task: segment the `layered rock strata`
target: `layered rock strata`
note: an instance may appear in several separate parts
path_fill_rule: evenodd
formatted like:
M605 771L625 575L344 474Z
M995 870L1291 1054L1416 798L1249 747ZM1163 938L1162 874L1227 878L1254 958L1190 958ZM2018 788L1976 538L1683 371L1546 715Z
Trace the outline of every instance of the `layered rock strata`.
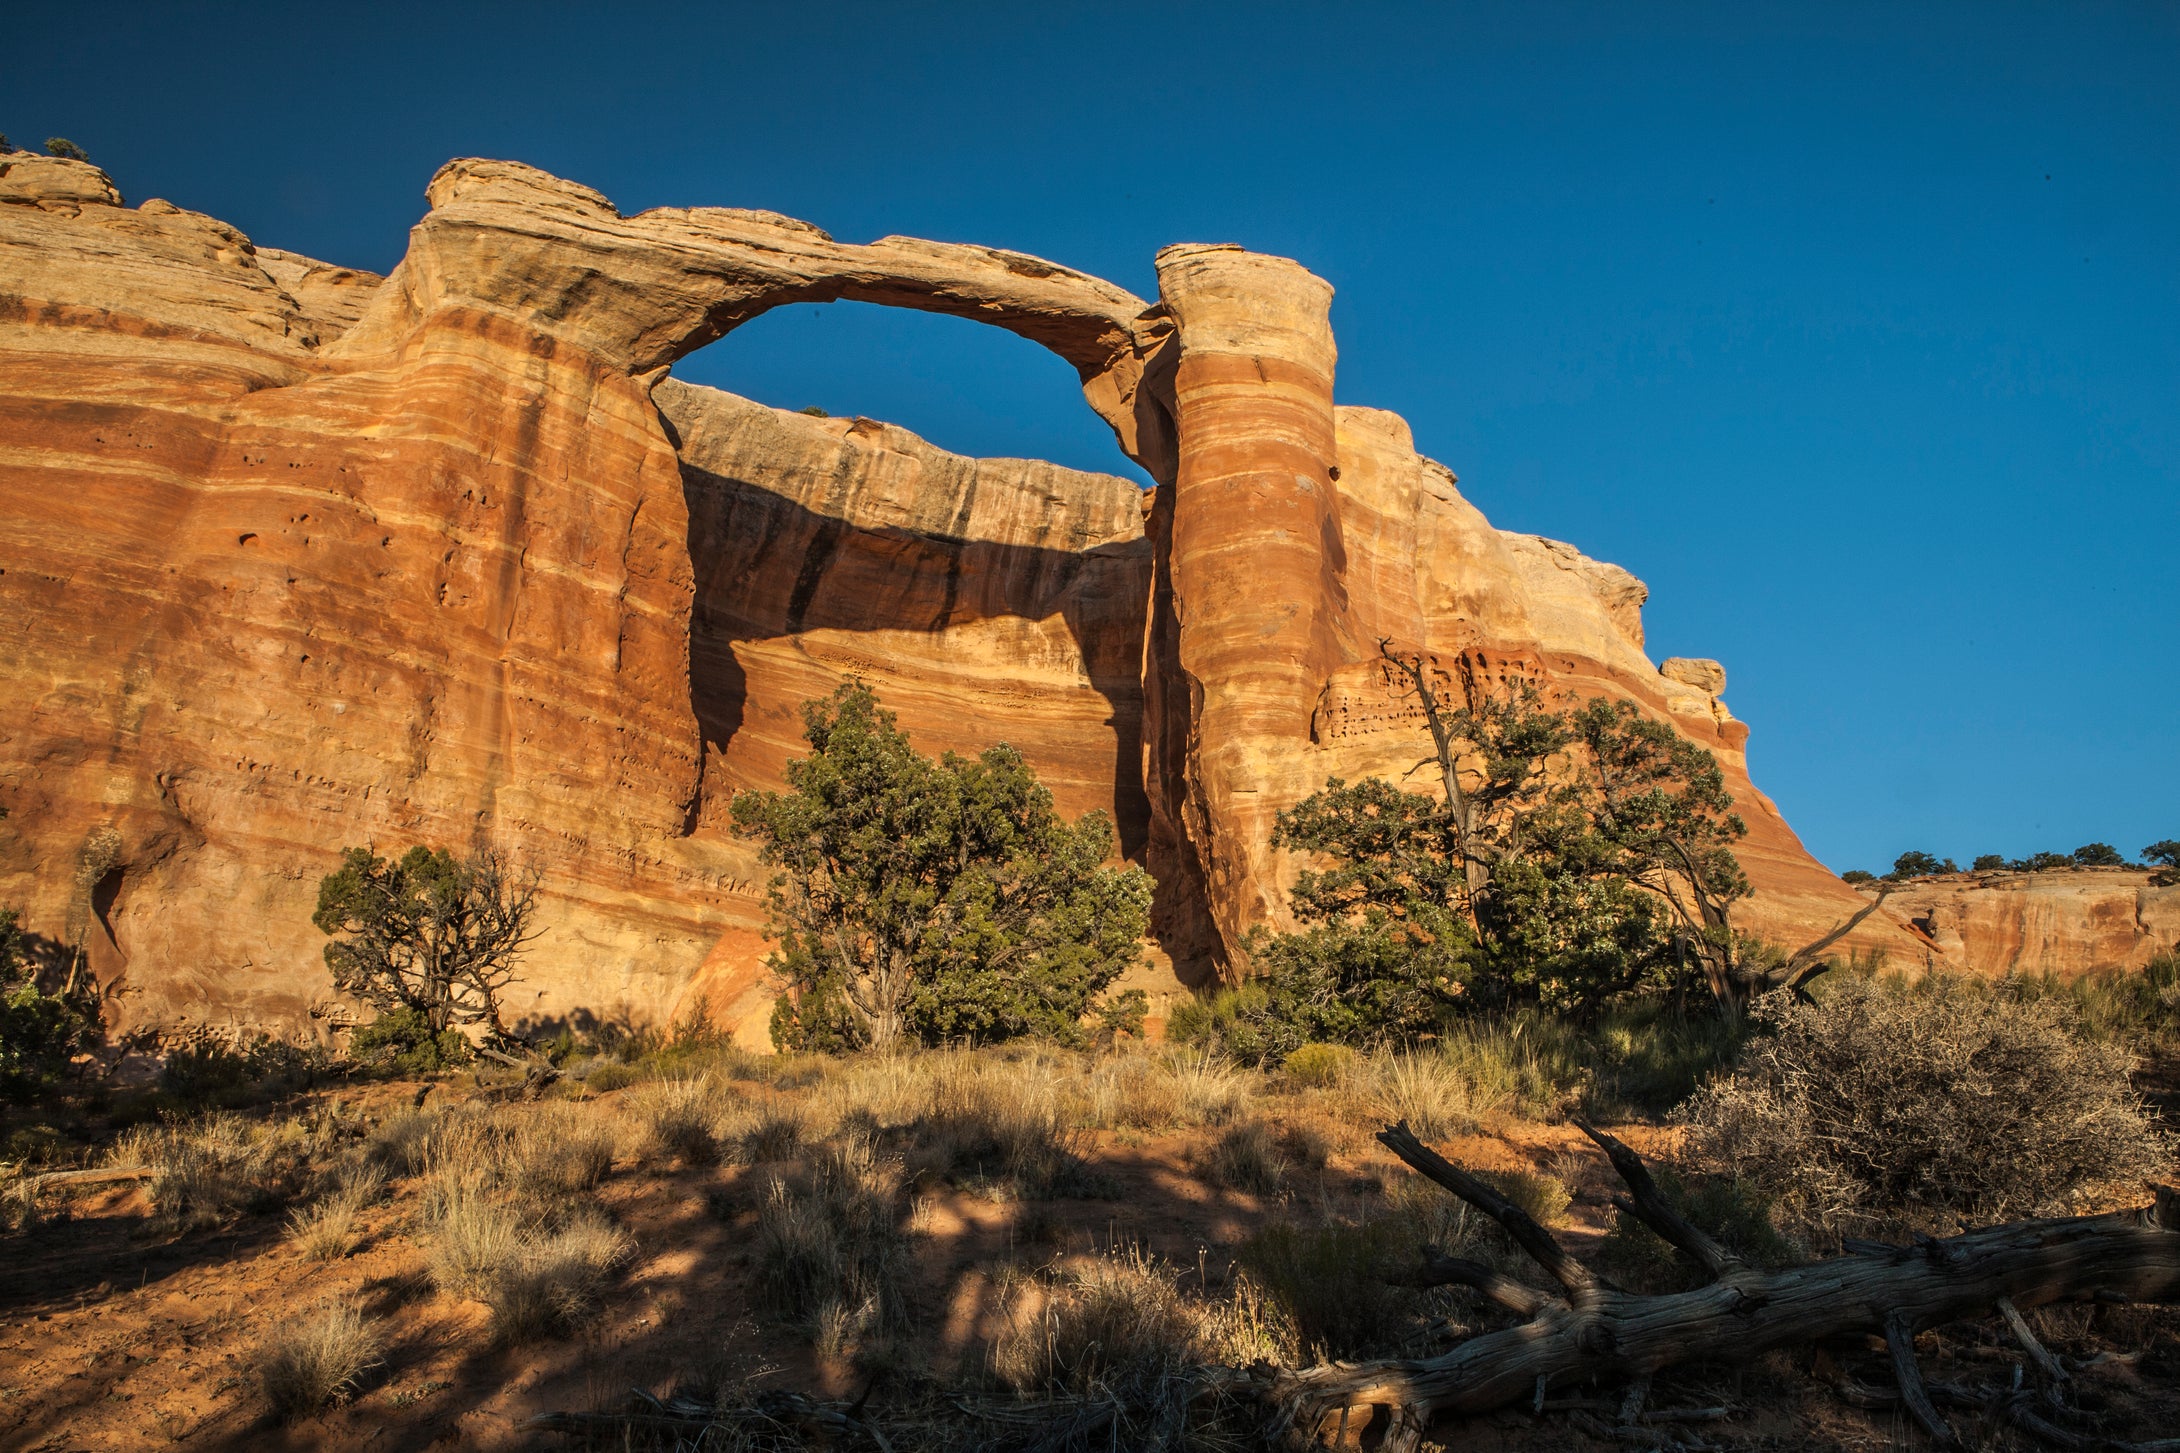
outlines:
M2008 872L1957 874L1909 881L1889 891L1885 904L1931 940L1923 962L1933 965L1969 965L1983 972L2069 975L2091 969L2139 969L2155 955L2180 951L2180 885L2159 883L2157 873L2133 868L2087 868L2025 873Z
M1103 807L1160 880L1153 964L1168 987L1239 969L1248 929L1277 921L1292 865L1269 844L1275 815L1335 774L1405 773L1421 726L1375 656L1380 638L1426 654L1452 680L1531 675L1569 693L1625 696L1718 753L1750 825L1751 927L1793 941L1843 919L1861 900L1811 860L1745 774L1746 729L1722 705L1723 672L1643 656L1640 581L1565 544L1493 530L1392 414L1333 405L1329 288L1295 263L1220 246L1162 253L1160 303L1020 253L894 238L856 247L774 213L674 208L624 218L599 194L513 163L458 162L441 171L402 265L387 279L259 247L231 227L158 201L129 210L94 167L0 157L0 803L0 895L52 942L84 943L123 1024L184 1017L298 1021L328 990L309 916L316 881L346 843L497 843L546 873L546 921L517 1019L661 1018L700 998L762 1037L762 872L722 819L735 789L775 783L798 742L799 704L852 674L871 680L925 751L1017 744L1072 813ZM792 416L670 378L671 361L771 306L843 296L973 316L1036 339L1078 367L1086 397L1161 489L1030 461L960 459L886 424ZM1920 958L1930 936L1878 919L1860 941Z

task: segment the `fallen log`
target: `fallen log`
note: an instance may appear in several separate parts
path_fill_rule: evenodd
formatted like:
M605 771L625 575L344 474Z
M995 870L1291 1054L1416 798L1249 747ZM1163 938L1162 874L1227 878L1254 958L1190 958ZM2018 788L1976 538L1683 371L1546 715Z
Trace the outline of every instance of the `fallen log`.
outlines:
M20 1183L30 1193L39 1193L51 1188L66 1187L80 1187L151 1179L156 1173L152 1167L106 1167L48 1172L25 1177Z
M1952 1432L1930 1400L1914 1361L1913 1334L1961 1318L2107 1291L2144 1302L2180 1298L2180 1191L2159 1185L2149 1207L2100 1215L2022 1221L1899 1246L1863 1242L1847 1254L1772 1273L1749 1265L1691 1224L1670 1205L1631 1148L1592 1126L1580 1126L1606 1153L1630 1194L1617 1203L1702 1267L1712 1280L1693 1291L1643 1296L1615 1288L1568 1253L1547 1230L1488 1185L1424 1146L1403 1121L1376 1137L1409 1166L1499 1223L1558 1289L1538 1290L1477 1263L1427 1252L1421 1268L1396 1278L1405 1285L1466 1285L1527 1319L1427 1358L1332 1364L1272 1374L1263 1394L1277 1407L1280 1437L1292 1449L1373 1443L1391 1453L1415 1449L1432 1417L1537 1402L1554 1381L1580 1379L1644 1386L1653 1374L1682 1363L1743 1363L1771 1349L1843 1334L1870 1333L1886 1339L1903 1401L1941 1446L1951 1445Z

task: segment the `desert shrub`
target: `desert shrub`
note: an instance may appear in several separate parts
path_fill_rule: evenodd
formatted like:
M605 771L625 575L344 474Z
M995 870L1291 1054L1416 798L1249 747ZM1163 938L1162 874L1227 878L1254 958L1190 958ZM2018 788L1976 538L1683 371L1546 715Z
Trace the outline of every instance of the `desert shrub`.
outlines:
M371 1022L352 1032L347 1049L354 1059L406 1075L421 1075L437 1073L469 1063L473 1056L469 1043L456 1029L448 1028L434 1032L426 1015L404 1005L379 1013Z
M866 1137L850 1134L817 1149L801 1175L774 1179L759 1211L756 1259L758 1298L768 1312L799 1325L811 1336L848 1324L889 1334L905 1325L907 1312L901 1286L907 1259L906 1233L902 1225L900 1165L878 1155Z
M85 150L71 140L60 137L48 137L45 143L46 150L49 156L88 163L89 159Z
M301 1191L316 1144L309 1130L296 1120L277 1125L252 1125L233 1115L216 1115L197 1123L135 1128L118 1138L107 1154L110 1164L148 1167L153 1172L147 1186L157 1221L171 1230L190 1230L218 1224L240 1214L276 1210Z
M404 1010L423 1021L423 1036L435 1045L449 1028L471 1023L500 1038L507 1035L499 1015L499 995L514 981L516 965L535 934L532 928L538 875L513 868L496 850L486 848L465 857L416 845L398 859L383 858L368 848L348 847L338 870L322 879L313 923L331 939L322 952L336 987L387 1013Z
M49 993L42 991L14 910L0 911L0 1100L27 1101L35 1098L66 1073L74 1057L92 1047L98 1036L99 1014L95 992L85 986Z
M1978 872L2004 870L2008 865L2007 860L2001 854L1983 854L1975 857L1971 864L1971 870Z
M279 1324L257 1350L257 1377L277 1416L285 1421L314 1414L329 1403L354 1393L363 1374L378 1365L385 1341L378 1328L356 1306L343 1303Z
M716 1085L707 1078L673 1078L652 1083L633 1093L625 1108L638 1128L639 1152L644 1158L674 1161L688 1167L715 1163L720 1157L720 1124L722 1113Z
M2127 860L2117 849L2108 843L2093 842L2079 847L2068 856L2075 866L2093 867L2098 866L2120 867L2126 865Z
M323 1057L316 1050L277 1039L262 1033L228 1036L203 1025L190 1029L180 1043L167 1051L160 1075L160 1090L189 1109L232 1108L294 1092L314 1084L323 1068Z
M1177 1376L1192 1367L1292 1360L1293 1331L1247 1278L1239 1280L1222 1299L1197 1301L1182 1294L1175 1269L1133 1246L1070 1269L1052 1286L1022 1280L1010 1289L1006 1319L989 1352L991 1371L1001 1383L1021 1393L1099 1395L1120 1401L1123 1421L1132 1421L1165 1397L1190 1395Z
M1321 1140L1303 1127L1290 1127L1283 1130L1264 1121L1251 1119L1229 1127L1203 1156L1201 1169L1214 1183L1265 1197L1282 1191L1296 1171L1321 1170L1326 1162L1326 1150Z
M1327 1088L1337 1083L1357 1058L1357 1051L1345 1045L1314 1042L1300 1045L1286 1057L1282 1067L1289 1080L1297 1085L1309 1088Z
M781 946L770 962L787 986L773 1015L773 1041L782 1049L892 1048L897 1041L990 1043L1029 1035L1080 1044L1090 1007L1136 958L1149 911L1151 880L1139 867L1109 865L1114 835L1109 817L1095 811L1069 826L1018 752L1001 744L970 760L950 753L935 762L919 754L867 686L854 681L803 709L810 756L788 764L788 793L744 792L731 804L735 831L760 841L763 861L779 870L770 887L771 926Z
M1877 881L1877 875L1865 869L1849 869L1839 875L1844 882L1857 885Z
M2153 1173L2170 1153L2170 1142L2147 1118L2129 1080L2130 1056L2088 1037L2060 1004L1962 986L1918 988L1847 978L1819 1004L1796 1004L1778 994L1763 1002L1761 1018L1770 1032L1747 1046L1735 1073L1700 1092L1685 1110L1690 1150L1700 1165L1740 1173L1758 1194L1774 1198L1788 1228L1821 1242L1867 1229L1954 1229L1955 1224L2053 1212L2089 1193Z
M381 1173L367 1163L339 1179L331 1189L306 1206L290 1213L289 1239L301 1255L312 1261L329 1262L349 1255L360 1241L362 1212L379 1197L385 1187Z
M477 1292L491 1312L494 1338L504 1344L518 1344L575 1330L596 1310L598 1300L613 1271L633 1250L629 1237L593 1210L573 1216L556 1229L533 1229L518 1235L509 1258L485 1275Z

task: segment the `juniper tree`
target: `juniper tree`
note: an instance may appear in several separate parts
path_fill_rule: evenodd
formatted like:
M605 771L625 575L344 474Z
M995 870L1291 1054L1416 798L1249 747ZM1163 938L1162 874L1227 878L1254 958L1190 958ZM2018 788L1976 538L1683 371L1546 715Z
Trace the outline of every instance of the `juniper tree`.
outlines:
M341 868L322 879L314 924L333 939L322 952L337 987L384 1012L404 1012L421 1017L426 1033L434 1038L458 1026L481 1024L496 1038L509 1036L500 1018L500 994L515 978L517 962L536 934L531 927L536 905L537 875L514 869L497 850L485 848L466 858L416 845L396 861L366 848L346 848Z
M1108 865L1114 841L1109 817L1094 811L1067 825L1017 750L1002 744L969 759L950 752L935 761L918 753L867 685L852 681L803 709L809 756L788 763L786 792L752 791L737 795L730 810L736 832L760 842L763 861L779 870L769 886L770 927L779 945L770 962L784 989L773 1016L773 1036L783 1048L889 1048L905 1040L989 1042L1030 1034L1076 1043L1093 1002L1134 959L1147 921L1152 883L1140 868Z
M1457 1006L1536 1002L1552 1008L1583 1008L1630 989L1705 982L1723 1005L1737 1005L1754 982L1730 910L1750 890L1730 847L1746 832L1711 754L1623 702L1591 701L1566 709L1548 706L1535 684L1517 679L1495 690L1462 683L1458 705L1420 657L1381 646L1381 654L1422 712L1439 781L1428 796L1381 779L1337 780L1281 816L1274 841L1330 861L1300 874L1290 900L1302 930L1256 940L1251 955L1269 990L1265 1012L1327 1039L1412 1038Z

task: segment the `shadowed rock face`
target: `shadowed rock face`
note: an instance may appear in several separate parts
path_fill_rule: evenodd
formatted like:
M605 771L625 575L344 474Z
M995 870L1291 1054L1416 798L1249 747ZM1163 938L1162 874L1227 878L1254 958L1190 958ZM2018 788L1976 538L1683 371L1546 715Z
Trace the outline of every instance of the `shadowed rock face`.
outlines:
M1450 676L1535 675L1575 693L1626 696L1718 753L1750 825L1751 927L1796 943L1848 915L1861 900L1810 859L1745 773L1746 730L1718 701L1724 673L1688 662L1663 675L1642 655L1640 581L1561 543L1494 531L1391 413L1333 405L1329 288L1295 263L1220 246L1167 249L1159 304L1019 253L894 238L856 247L773 213L669 208L624 219L599 194L513 163L457 162L440 172L403 264L387 279L257 247L229 226L155 201L127 210L96 168L41 158L0 167L0 803L0 897L51 939L85 942L123 1025L185 1016L297 1021L329 991L310 917L316 883L345 843L499 843L546 873L546 925L515 1018L660 1017L699 997L762 1039L762 869L723 825L733 791L774 784L799 744L799 705L853 674L869 679L926 752L1019 746L1071 814L1102 807L1159 880L1150 989L1240 970L1241 935L1279 917L1292 865L1269 844L1275 816L1334 774L1404 774L1420 754L1421 724L1375 660L1380 638L1427 653ZM1032 461L962 459L879 422L794 416L667 377L672 360L771 306L838 296L950 312L1013 328L1076 364L1089 401L1162 488ZM1923 959L1929 937L1880 918L1857 941Z

